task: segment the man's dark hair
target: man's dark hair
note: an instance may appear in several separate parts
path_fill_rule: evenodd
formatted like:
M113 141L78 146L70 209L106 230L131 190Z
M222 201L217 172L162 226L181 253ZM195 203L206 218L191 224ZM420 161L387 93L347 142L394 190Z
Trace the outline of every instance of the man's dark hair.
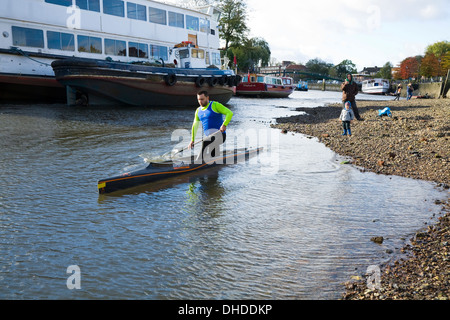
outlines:
M207 91L205 90L203 90L199 92L198 91L197 95L206 95L204 96L209 97L209 95Z

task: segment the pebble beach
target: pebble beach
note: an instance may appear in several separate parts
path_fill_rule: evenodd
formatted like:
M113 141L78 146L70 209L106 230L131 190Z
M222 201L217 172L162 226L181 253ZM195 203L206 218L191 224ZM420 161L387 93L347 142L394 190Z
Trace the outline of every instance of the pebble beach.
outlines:
M311 138L315 138L345 159L342 165L352 165L362 171L368 171L388 175L394 175L429 181L449 194L450 178L450 99L413 99L408 101L404 100L367 101L357 100L357 106L363 121L354 120L351 124L352 136L342 136L342 125L339 118L342 108L342 103L331 104L321 107L296 109L305 112L299 115L276 119L277 123L272 126L287 134L291 132L304 134ZM436 201L435 204L441 207L442 214L438 217L437 223L428 226L426 230L419 230L402 251L406 256L381 267L381 287L376 289L368 288L366 279L353 280L345 283L342 298L349 300L425 299L429 300L436 299L445 300L450 299L450 202L448 196L446 201ZM390 107L391 116L379 116L379 110ZM382 238L373 241L382 241Z

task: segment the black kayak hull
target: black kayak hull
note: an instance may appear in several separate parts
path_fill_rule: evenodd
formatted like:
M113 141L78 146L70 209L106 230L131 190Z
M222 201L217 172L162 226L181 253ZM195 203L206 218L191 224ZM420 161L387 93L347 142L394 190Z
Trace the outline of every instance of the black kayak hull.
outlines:
M224 164L232 164L244 161L257 154L262 151L263 148L252 149L236 150L232 152L225 153L220 156L211 159L210 161L201 163L195 163L195 161L188 161L192 163L174 163L170 162L162 163L150 163L146 168L135 171L126 173L109 178L98 180L98 191L100 194L104 194L126 189L150 183L167 179L176 176L204 170L211 167Z

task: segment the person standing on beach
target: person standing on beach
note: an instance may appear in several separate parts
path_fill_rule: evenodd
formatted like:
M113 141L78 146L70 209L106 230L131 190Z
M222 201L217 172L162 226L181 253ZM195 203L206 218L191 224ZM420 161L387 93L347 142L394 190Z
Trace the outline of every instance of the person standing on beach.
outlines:
M342 135L345 136L348 134L349 136L353 135L351 133L350 122L354 119L354 114L351 107L351 103L348 101L344 103L344 107L342 111L341 112L340 119L342 122L343 127L344 131Z
M411 99L413 92L413 88L411 83L409 83L407 87L407 101Z
M342 99L344 107L345 109L345 102L347 101L351 103L352 108L354 115L357 120L361 121L363 120L360 116L357 107L356 103L355 98L358 93L358 87L356 83L353 79L353 78L352 74L348 73L346 78L345 80L341 85L341 89L343 92Z
M225 142L226 136L226 129L233 115L232 111L218 102L209 100L209 95L207 91L202 91L197 94L197 99L200 106L196 110L192 127L191 141L188 146L189 150L193 148L196 134L198 127L201 121L205 136L212 135L209 139L202 142L201 156L205 159L206 154L203 153L207 147L214 142L217 147L221 144ZM215 148L214 146L210 152L210 157L215 157ZM222 117L225 116L225 121Z

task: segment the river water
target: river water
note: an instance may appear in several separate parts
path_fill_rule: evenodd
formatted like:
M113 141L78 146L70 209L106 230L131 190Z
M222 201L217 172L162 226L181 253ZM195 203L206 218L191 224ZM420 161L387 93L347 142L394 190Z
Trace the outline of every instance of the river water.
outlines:
M269 127L276 117L296 114L295 107L314 107L340 100L340 92L295 92L287 99L254 99L233 97L228 106L235 114L228 128L227 146L264 146L264 152L245 163L232 164L197 174L110 195L98 195L96 180L144 166L149 159L186 144L195 108L176 109L123 107L105 108L68 107L64 105L0 105L0 251L0 299L340 299L344 283L352 276L364 273L368 266L381 264L395 255L409 236L426 225L439 210L433 200L445 197L432 184L418 180L364 173L348 165L340 164L341 160L322 144L301 134L283 134ZM369 240L374 236L382 236L386 239L381 246Z

